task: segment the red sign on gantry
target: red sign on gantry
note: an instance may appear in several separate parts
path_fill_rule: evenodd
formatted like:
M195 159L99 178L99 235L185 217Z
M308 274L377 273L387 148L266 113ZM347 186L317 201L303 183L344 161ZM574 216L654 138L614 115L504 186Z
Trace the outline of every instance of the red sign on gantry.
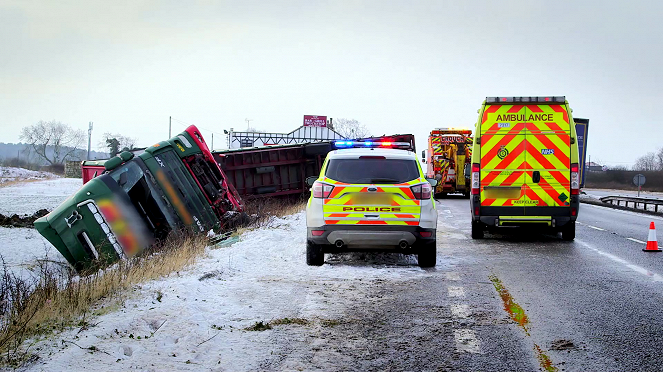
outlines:
M304 115L304 117L303 126L314 127L326 127L327 125L327 117L325 116L309 115Z

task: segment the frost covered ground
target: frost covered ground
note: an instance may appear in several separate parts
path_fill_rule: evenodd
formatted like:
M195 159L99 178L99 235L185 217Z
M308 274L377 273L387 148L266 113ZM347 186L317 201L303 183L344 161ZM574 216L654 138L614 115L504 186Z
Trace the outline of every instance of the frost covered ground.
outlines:
M60 177L55 174L47 172L27 170L28 169L13 167L0 167L0 184L8 182L24 180L37 180L57 178Z
M305 213L301 212L272 222L268 227L244 233L240 241L230 246L213 249L191 269L141 286L119 309L89 321L97 326L81 331L76 329L47 338L31 347L41 358L27 370L36 371L68 370L81 371L123 371L127 370L156 371L184 370L189 371L248 371L270 369L262 363L279 355L291 358L280 362L280 370L306 370L310 365L292 350L325 339L313 336L324 332L330 325L344 321L345 312L362 292L369 290L372 282L386 279L400 281L427 274L416 266L416 259L401 255L393 255L393 262L380 264L344 262L343 256L331 257L323 267L308 267L305 263ZM308 325L289 324L274 325L272 330L261 332L243 330L261 321L266 322L285 318L307 319ZM338 356L328 350L320 353L320 363L328 363L328 370L333 370ZM344 293L343 302L329 301L329 292Z
M67 198L78 190L82 184L82 179L54 178L29 182L20 182L4 187L0 187L0 214L9 215L16 214L21 215L30 215L41 209L52 210ZM56 249L33 228L14 228L0 227L0 253L6 264L14 273L29 274L35 267L38 259L45 259L63 261L62 257ZM20 181L24 181L29 178L32 171L16 172L22 174Z
M82 185L82 180L78 178L57 178L30 182L23 182L17 183L0 188L0 214L8 215L15 214L23 215L28 214L32 214L41 209L52 210L65 200L69 196L75 193Z

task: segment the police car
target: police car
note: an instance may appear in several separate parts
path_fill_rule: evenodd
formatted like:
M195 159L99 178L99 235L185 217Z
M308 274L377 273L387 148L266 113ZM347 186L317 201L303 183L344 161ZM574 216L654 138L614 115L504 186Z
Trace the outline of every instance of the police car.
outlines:
M334 143L337 149L328 154L322 167L319 177L308 177L307 182L312 191L307 206L307 265L323 265L325 253L364 251L398 252L418 255L418 262L421 267L434 267L436 262L436 237L437 213L432 191L438 181L426 179L410 143L402 142L340 141Z

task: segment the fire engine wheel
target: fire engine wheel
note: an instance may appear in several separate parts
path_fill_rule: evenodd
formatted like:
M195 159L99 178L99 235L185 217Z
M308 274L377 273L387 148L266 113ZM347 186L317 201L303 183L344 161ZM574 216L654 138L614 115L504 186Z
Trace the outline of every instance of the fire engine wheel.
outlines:
M575 238L575 222L569 222L568 224L562 227L561 231L562 239L566 241L573 241Z
M306 259L307 265L312 266L322 266L324 262L324 255L322 247L309 241L307 241L306 252Z
M434 241L424 245L420 250L417 256L418 260L418 265L421 267L434 267L436 264L436 255L437 251L436 242Z
M484 233L482 225L480 221L472 221L472 226L471 235L472 239L483 239L484 235Z

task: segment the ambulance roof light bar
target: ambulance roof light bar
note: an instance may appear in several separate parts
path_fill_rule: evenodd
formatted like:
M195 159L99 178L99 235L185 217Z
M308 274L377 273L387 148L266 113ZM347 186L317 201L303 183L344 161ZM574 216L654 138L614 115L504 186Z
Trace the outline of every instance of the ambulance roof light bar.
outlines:
M486 97L486 103L495 104L501 104L524 103L565 103L565 96L544 96L540 97Z
M411 150L411 144L408 142L398 142L376 141L338 141L334 142L335 149L348 148L389 148Z

